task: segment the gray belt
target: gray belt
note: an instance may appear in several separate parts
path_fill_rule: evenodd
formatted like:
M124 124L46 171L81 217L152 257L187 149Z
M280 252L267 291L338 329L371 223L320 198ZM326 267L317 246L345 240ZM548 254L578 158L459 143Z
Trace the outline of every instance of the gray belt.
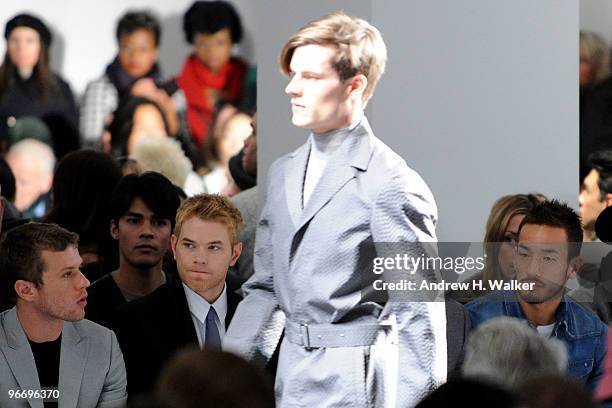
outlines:
M308 348L344 347L368 346L373 344L381 330L389 329L390 325L374 324L352 324L348 323L336 324L316 324L298 323L288 320L285 322L285 337L292 343Z

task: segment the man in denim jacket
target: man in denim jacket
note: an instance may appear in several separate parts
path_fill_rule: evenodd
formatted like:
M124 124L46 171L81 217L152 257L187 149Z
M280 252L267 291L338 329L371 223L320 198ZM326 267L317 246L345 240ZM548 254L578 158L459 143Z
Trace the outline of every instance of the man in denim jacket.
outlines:
M594 390L603 373L603 365L606 346L607 327L590 311L584 308L565 295L565 284L569 278L574 276L580 265L580 249L582 242L582 231L578 215L566 205L554 200L541 203L528 213L520 225L515 260L516 277L515 290L495 292L466 304L474 328L486 320L502 315L524 319L543 336L557 338L566 344L568 353L568 373Z

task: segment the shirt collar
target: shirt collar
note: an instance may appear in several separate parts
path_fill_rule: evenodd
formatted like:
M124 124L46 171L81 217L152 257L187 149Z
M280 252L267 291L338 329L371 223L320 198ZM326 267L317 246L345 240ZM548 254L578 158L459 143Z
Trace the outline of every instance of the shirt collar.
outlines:
M190 311L197 319L201 324L205 324L208 312L211 305L202 297L190 288L183 282L182 284ZM228 286L224 285L222 293L212 305L221 323L224 324L228 308L226 291Z
M570 318L567 303L570 300L564 295L555 313L555 332L562 327L569 333L573 333L573 327L570 327ZM503 291L504 305L507 315L527 320L526 316L522 309L514 291Z

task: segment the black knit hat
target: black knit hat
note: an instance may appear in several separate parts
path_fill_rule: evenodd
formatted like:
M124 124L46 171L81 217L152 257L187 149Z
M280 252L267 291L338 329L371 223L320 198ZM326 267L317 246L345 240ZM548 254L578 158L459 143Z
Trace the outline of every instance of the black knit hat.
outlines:
M46 47L50 46L52 38L50 31L47 27L40 19L29 14L19 14L7 22L5 29L5 39L9 40L8 39L12 30L18 27L28 27L38 32L40 36L41 41Z

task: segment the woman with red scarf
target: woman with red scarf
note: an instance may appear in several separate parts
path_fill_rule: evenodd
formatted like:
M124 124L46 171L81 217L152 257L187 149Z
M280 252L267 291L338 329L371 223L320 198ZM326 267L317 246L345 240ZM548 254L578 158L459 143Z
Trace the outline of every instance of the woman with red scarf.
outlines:
M176 82L184 92L187 100L187 119L194 143L198 146L202 146L207 134L215 104L218 100L224 100L235 103L239 102L243 98L245 77L247 65L244 61L231 56L232 45L240 41L242 36L242 29L240 19L233 6L224 1L196 1L188 10L184 16L183 25L187 41L193 45L194 53L188 57Z

